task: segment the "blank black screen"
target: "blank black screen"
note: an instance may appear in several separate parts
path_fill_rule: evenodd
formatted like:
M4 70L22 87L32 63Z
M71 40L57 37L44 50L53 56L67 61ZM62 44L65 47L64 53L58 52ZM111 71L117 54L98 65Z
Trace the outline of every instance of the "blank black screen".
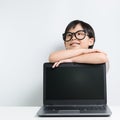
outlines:
M76 100L93 99L103 99L104 97L104 77L103 68L99 66L100 67L93 65L94 66L89 66L85 65L87 66L78 66L72 67L74 66L68 67L62 67L54 68L54 69L51 67L46 68L46 81L45 79L46 84L45 89L46 99L49 100Z

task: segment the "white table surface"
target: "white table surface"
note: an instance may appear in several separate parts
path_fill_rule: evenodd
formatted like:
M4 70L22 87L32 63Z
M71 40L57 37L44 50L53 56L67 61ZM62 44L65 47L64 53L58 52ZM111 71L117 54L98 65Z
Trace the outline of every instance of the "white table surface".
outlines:
M111 117L37 117L36 114L39 109L41 108L39 107L0 107L0 120L59 120L57 119L61 120L65 120L63 119L70 120L120 120L120 106L110 106L110 108L112 112L112 113Z

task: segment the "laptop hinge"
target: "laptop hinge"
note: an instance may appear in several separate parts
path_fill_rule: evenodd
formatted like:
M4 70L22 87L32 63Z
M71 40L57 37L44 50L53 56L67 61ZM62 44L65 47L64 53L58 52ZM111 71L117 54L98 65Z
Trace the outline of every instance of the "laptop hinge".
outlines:
M47 107L53 106L52 107L56 106L60 107L58 106L74 106L72 107L81 106L106 106L106 104L94 104L86 105L88 104L78 105L54 105L50 104L52 105L43 105Z

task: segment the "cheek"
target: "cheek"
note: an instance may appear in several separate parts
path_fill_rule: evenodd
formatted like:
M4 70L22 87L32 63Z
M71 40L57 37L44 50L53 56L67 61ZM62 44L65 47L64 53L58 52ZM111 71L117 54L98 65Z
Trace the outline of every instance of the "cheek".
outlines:
M64 42L64 44L67 50L68 48L69 50L70 45L67 41L65 44Z
M64 43L65 46L69 46L69 43L67 42Z
M82 47L88 48L89 44L89 42L87 41L81 41L80 46L81 44L81 48Z

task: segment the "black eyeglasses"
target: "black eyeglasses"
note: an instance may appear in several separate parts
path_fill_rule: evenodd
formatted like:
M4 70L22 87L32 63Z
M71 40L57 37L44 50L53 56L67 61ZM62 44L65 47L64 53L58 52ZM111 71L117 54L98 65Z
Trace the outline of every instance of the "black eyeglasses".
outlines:
M75 33L67 32L63 34L63 40L66 42L70 41L73 37L73 35L77 38L75 39L82 40L87 36L87 35L85 30L81 30L77 31Z

